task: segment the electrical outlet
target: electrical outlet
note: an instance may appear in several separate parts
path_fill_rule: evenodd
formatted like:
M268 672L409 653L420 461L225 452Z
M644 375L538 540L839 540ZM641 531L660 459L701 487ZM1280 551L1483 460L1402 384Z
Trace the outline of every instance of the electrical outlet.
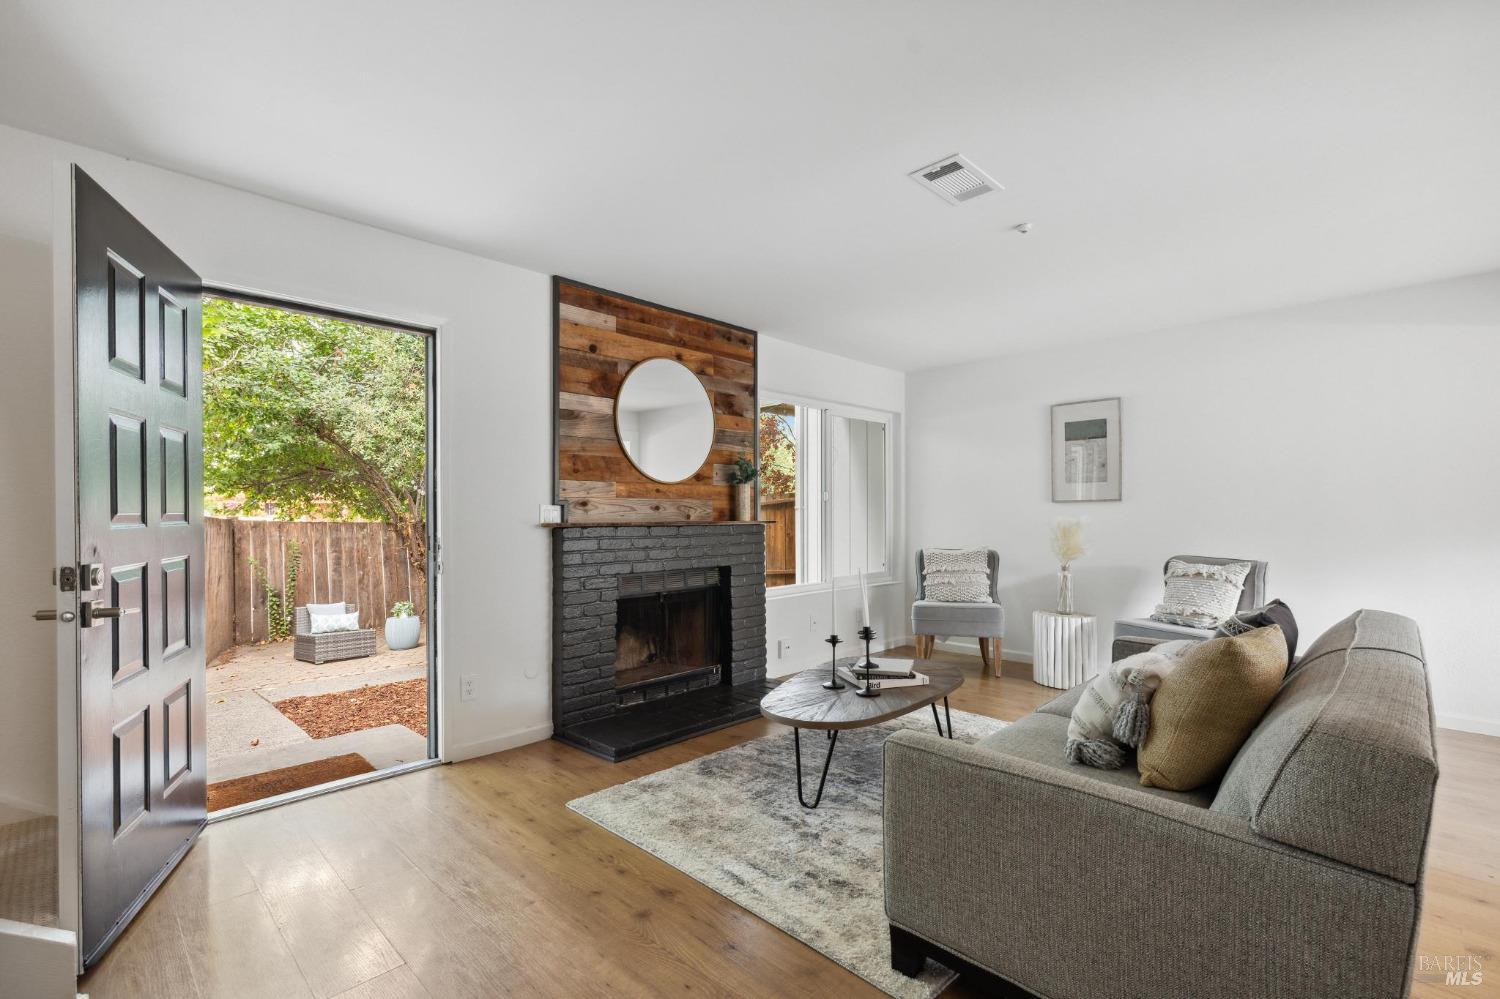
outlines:
M777 648L777 654L779 659L787 658L791 654L793 647L791 640L787 638L778 639Z
M468 675L462 675L460 679L460 699L463 701L470 701L475 698L478 677L469 673Z

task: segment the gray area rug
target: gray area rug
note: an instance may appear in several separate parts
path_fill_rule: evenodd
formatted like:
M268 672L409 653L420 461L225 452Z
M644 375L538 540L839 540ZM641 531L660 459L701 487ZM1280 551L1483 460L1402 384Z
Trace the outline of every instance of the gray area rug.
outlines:
M926 709L880 725L840 733L821 804L814 810L802 809L796 798L792 732L786 729L569 802L568 807L668 863L793 936L898 999L932 999L956 977L930 960L920 978L911 980L890 969L888 925L885 917L882 870L882 743L891 733L906 728L935 732L931 711ZM809 730L802 737L804 786L811 801L828 742L823 733ZM952 713L956 739L971 743L1005 726L997 719L956 711Z

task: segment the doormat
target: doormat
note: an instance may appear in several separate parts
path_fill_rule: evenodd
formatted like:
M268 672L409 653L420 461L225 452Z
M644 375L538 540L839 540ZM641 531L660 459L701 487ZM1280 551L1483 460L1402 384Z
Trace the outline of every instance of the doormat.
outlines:
M262 773L209 784L207 790L207 809L211 812L297 790L304 789L352 776L373 772L375 768L360 754L350 753L312 762L273 770Z

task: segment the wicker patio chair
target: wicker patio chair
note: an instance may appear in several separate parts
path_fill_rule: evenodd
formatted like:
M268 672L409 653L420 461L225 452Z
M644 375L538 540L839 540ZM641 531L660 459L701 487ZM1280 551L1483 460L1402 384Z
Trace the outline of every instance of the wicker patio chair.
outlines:
M315 635L311 634L310 615L306 607L295 607L294 656L297 660L317 664L333 661L372 656L376 651L376 636L374 631L369 629ZM356 604L344 603L345 613L357 613L358 608Z

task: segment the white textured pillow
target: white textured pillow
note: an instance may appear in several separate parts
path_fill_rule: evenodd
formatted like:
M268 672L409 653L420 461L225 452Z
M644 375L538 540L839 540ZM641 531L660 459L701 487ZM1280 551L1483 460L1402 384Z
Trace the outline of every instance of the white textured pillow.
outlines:
M1245 579L1253 566L1248 562L1236 562L1220 565L1192 563L1172 558L1166 573L1164 598L1151 615L1153 619L1167 623L1199 628L1215 628L1220 622L1234 614L1238 606Z
M939 602L991 603L988 552L983 549L923 549L923 583L924 599Z
M1136 749L1143 740L1149 724L1149 703L1162 682L1177 666L1189 650L1199 643L1193 640L1176 640L1160 643L1152 648L1117 661L1096 676L1085 689L1071 712L1064 754L1069 761L1102 769L1119 769L1125 761L1125 749Z
M310 614L310 634L315 635L355 631L359 630L359 614L355 613L327 614Z
M306 609L310 615L344 615L347 611L345 602L337 602L339 603L313 604L312 603L305 605Z

